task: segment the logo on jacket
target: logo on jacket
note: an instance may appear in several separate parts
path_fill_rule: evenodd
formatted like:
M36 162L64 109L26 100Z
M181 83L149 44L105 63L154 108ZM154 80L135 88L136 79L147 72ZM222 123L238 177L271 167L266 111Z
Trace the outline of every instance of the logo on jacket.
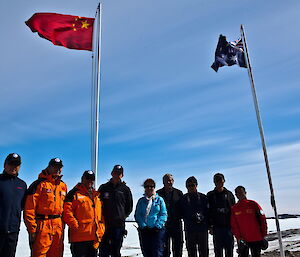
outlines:
M17 187L17 189L24 189L21 187Z
M109 192L105 192L103 196L104 199L109 199Z
M246 209L246 213L253 213L253 210L251 209Z

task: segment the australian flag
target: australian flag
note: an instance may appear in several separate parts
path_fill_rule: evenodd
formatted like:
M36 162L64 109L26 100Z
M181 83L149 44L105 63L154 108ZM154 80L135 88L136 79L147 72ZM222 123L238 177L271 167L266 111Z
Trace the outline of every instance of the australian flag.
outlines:
M220 35L217 47L215 53L215 61L212 65L211 68L215 70L217 72L219 68L219 67L226 66L231 66L236 64L240 66L241 67L247 68L244 51L243 48L243 43L241 39L237 40L233 42L227 42L226 37L222 35Z

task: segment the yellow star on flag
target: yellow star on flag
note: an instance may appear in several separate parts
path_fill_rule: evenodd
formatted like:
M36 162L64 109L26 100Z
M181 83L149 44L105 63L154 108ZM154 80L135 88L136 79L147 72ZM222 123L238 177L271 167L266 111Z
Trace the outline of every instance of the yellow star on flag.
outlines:
M87 30L89 25L91 25L86 21L88 20L84 21L81 21L82 25L81 28L86 28Z

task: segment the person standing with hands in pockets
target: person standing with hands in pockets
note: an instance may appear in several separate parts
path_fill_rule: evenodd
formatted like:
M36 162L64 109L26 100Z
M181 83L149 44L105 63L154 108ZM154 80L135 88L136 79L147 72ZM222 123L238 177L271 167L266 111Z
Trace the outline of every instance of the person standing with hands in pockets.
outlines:
M97 257L97 250L98 248L105 230L102 212L102 205L99 197L99 193L94 189L95 175L93 171L88 170L83 173L80 184L79 182L67 195L65 200L63 218L69 227L69 241L71 244L71 252L73 257Z

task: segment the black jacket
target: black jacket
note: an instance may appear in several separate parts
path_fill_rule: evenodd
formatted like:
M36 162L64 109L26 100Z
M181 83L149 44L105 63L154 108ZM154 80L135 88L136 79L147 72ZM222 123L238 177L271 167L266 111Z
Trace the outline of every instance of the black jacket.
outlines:
M21 216L21 212L23 208L25 193L27 189L27 186L25 182L17 177L3 172L0 176L0 233L18 232L20 227Z
M185 231L187 232L191 232L204 231L208 229L208 201L206 195L198 192L196 194L188 193L183 195L183 196L180 201L179 206L180 204L180 210L184 223Z
M222 192L219 192L215 189L207 193L207 195L209 203L209 225L212 227L224 227L230 228L230 224L231 208L235 203L235 199L234 196L231 191L230 191L225 188Z
M182 227L179 207L179 202L183 195L182 191L178 189L174 188L173 188L171 192L169 194L164 188L160 188L162 189L157 190L157 194L163 198L167 207L168 217L166 224L166 228L170 229L175 228L180 228Z
M132 195L130 190L128 186L127 187L125 182L121 182L115 185L110 181L101 185L98 190L100 193L100 197L103 203L102 207L103 209L103 213L106 227L125 227L125 219L129 216L132 211L133 205Z

